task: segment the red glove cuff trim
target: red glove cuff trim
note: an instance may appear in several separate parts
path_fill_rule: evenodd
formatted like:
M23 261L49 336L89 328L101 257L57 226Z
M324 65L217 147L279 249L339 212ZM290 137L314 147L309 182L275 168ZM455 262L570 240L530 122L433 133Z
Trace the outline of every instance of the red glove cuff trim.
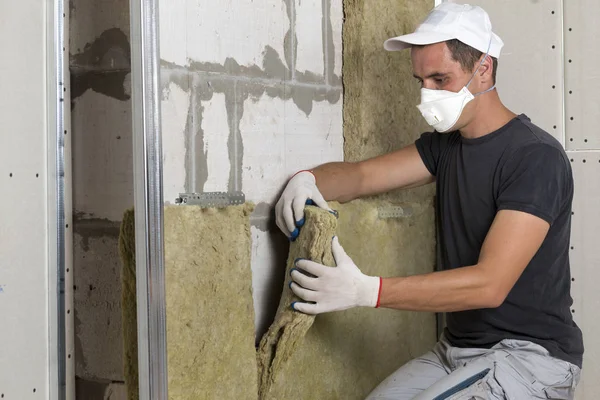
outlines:
M380 282L379 286L378 295L376 306L375 308L379 308L380 306L381 295L382 287L382 277L379 277Z

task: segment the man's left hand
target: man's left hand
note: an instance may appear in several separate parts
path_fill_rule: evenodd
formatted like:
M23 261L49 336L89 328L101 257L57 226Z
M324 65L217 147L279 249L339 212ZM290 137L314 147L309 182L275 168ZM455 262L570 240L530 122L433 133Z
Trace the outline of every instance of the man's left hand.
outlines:
M309 314L317 314L334 311L339 311L359 306L368 307L378 307L381 284L381 278L364 275L347 254L339 243L338 238L334 237L332 243L332 251L337 267L330 267L312 261L301 259L297 260L291 272L292 281L289 286L295 294L307 302L296 302L291 305L294 310Z

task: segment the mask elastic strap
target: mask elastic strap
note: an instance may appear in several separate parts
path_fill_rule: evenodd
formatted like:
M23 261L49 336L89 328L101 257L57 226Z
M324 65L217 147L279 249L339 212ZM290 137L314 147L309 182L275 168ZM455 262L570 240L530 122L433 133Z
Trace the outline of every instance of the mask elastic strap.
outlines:
M491 47L492 37L493 37L493 33L491 33L487 51L486 51L485 55L482 59L476 70L470 79L465 87L469 88L468 87L476 75L481 66L485 60L489 55L489 51ZM473 95L473 96L477 96L488 92L494 89L496 85L495 83L492 87L482 92Z

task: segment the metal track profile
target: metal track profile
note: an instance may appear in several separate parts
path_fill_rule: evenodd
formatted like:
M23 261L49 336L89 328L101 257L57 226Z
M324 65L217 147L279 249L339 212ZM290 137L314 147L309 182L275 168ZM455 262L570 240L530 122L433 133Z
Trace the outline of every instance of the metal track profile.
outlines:
M196 205L204 207L225 207L233 205L240 205L245 203L245 196L243 192L208 192L204 193L180 193L179 197L175 199L175 203L179 205Z
M166 311L164 265L163 216L162 157L159 78L160 72L159 59L158 0L130 0L131 36L131 59L133 126L135 223L136 255L136 275L138 339L139 398L145 400L168 400L166 331Z

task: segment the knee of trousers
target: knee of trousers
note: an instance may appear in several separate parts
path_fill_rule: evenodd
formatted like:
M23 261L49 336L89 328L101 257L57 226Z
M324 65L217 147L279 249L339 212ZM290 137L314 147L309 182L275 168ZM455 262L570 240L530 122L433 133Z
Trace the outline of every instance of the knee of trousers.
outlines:
M479 363L475 362L456 371L448 377L437 382L417 396L414 400L446 400L476 384L487 376L491 369L488 363Z

